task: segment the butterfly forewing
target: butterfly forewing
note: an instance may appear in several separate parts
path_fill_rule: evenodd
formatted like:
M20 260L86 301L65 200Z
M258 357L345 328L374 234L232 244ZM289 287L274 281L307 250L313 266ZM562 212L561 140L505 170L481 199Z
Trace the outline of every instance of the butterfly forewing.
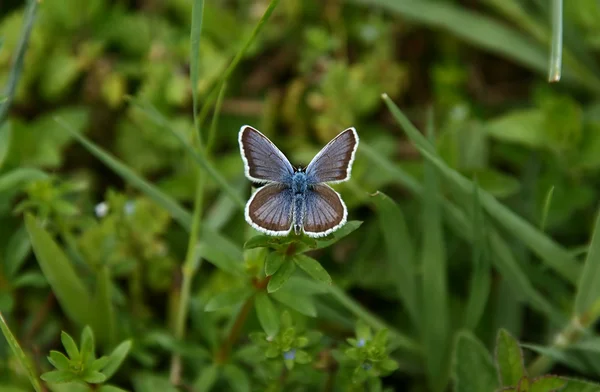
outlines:
M293 168L291 164L282 152L265 136L257 130L249 126L243 126L240 131L239 136L239 141L241 153L245 166L245 175L252 181L261 183L268 182L287 182L293 173Z
M309 237L322 237L336 230L346 222L347 214L347 210L339 194L326 184L318 184L313 186L307 191L305 204L304 231Z
M345 181L350 178L351 168L359 140L358 136L354 128L349 128L341 133L324 147L313 159L307 167L306 172L311 182L316 183L328 182L335 183Z
M256 229L262 232L273 235L286 235L290 230L292 223L292 206L293 196L290 188L282 184L267 184L261 188L251 197L246 206L245 215L248 222Z

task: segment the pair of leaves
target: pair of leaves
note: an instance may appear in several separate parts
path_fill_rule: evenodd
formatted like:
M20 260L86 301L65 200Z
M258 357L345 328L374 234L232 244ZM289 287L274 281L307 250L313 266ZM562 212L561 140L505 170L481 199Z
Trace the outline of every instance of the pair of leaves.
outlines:
M273 293L281 289L295 271L297 265L304 271L313 278L318 281L330 285L332 284L332 279L328 273L317 260L303 254L298 254L291 256L284 255L278 252L271 252L267 257L265 263L265 272L267 276L271 276L267 288L268 293Z

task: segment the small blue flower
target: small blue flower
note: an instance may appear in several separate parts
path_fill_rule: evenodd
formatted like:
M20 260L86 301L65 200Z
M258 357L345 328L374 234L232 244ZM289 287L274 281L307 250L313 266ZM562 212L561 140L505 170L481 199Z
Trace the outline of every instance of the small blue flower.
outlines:
M296 350L294 349L288 351L283 354L285 360L294 360L295 358L295 356Z
M364 341L366 340L362 338L360 339L359 339L357 343L357 347L361 347L365 346L366 341Z
M363 369L368 370L372 368L372 365L369 363L363 363L362 366Z
M135 210L135 205L134 201L129 201L125 203L124 210L127 215L132 215Z

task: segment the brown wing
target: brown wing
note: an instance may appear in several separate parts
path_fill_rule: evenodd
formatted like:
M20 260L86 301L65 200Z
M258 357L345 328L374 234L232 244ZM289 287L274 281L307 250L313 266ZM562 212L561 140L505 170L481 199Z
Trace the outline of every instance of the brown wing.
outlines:
M326 184L319 184L311 187L307 194L305 206L304 231L309 237L321 237L327 235L341 227L346 222L347 214L347 209L339 194Z
M291 229L292 221L292 206L293 196L290 188L278 183L265 185L255 192L246 205L245 214L247 222L259 231L272 235L287 235Z

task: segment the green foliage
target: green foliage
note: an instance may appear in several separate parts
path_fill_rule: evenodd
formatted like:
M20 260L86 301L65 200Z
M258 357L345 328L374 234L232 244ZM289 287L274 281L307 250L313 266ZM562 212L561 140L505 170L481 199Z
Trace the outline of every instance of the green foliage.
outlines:
M550 391L589 392L600 390L600 356L597 242L600 153L600 67L598 63L598 2L487 0L481 4L456 0L252 1L247 2L66 0L58 1L0 2L0 184L0 391L107 392L219 391L444 392ZM255 124L297 165L306 165L326 142L347 127L355 126L361 139L350 181L334 185L347 206L349 222L323 239L294 235L275 237L256 233L243 219L249 191L236 136L242 124ZM561 70L560 83L548 84L544 78ZM82 335L78 343L63 330Z

